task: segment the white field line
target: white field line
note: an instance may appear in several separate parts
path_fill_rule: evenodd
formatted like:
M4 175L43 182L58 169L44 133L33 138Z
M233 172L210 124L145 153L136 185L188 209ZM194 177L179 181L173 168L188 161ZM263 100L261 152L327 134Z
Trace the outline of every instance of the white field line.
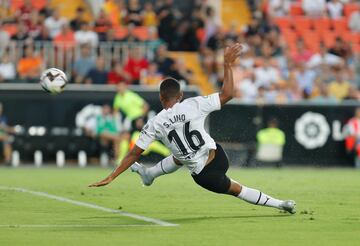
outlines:
M117 224L105 225L98 225L88 224L90 225L82 224L84 225L78 224L73 224L75 225L67 224L20 224L16 224L8 225L2 224L1 223L0 228L100 228L104 227L109 228L130 227L137 227L158 226L160 225L152 224L145 225L133 224L128 224L120 225L122 224L116 225Z
M54 195L47 193L38 191L34 191L23 188L18 187L14 187L0 186L0 189L21 192L31 194L37 196L45 197L49 199L55 200L72 204L79 206L90 208L102 211L116 214L127 217L155 224L161 226L178 226L178 224L175 224L160 220L143 216L131 213L121 211L109 208L103 207L98 205L80 201L78 201L63 197Z

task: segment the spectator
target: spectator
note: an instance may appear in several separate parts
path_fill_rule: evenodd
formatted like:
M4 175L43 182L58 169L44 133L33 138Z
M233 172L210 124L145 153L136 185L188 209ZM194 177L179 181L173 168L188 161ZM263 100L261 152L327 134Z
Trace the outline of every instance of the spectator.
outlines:
M349 29L355 32L359 32L360 34L360 11L356 11L352 13L350 17L349 23L348 26L349 24Z
M168 56L168 51L166 45L161 45L157 50L155 60L155 62L158 66L159 71L162 75L167 76L169 76L171 72L171 68L175 62L174 61L173 59Z
M329 95L334 97L338 100L340 101L344 99L349 96L349 92L352 88L351 84L343 78L343 70L340 68L334 68L335 76L335 80L330 83L329 86Z
M89 46L85 44L80 47L80 57L74 62L73 73L74 82L77 83L83 83L85 77L91 69L95 67L95 59L91 54L91 50Z
M269 15L272 17L278 17L287 16L289 12L291 4L290 0L270 0L269 3Z
M173 35L176 28L176 22L172 6L172 0L167 0L167 2L165 3L158 9L157 14L159 22L158 29L159 37L163 40L170 46L172 41Z
M34 50L32 46L33 45L27 45L24 52L24 57L20 59L17 66L17 70L19 75L21 79L26 80L30 82L37 82L39 79L41 72L43 68L43 60L38 56L34 54Z
M46 18L52 15L53 11L51 4L51 0L46 0L46 2L43 8L40 9L39 14L45 17Z
M337 36L334 46L329 49L329 53L333 54L342 58L343 58L346 62L349 57L350 59L351 53L352 55L351 49L348 43L347 43L339 36L338 38Z
M142 14L143 18L143 25L149 27L155 27L157 24L157 17L155 12L153 8L153 6L151 2L145 2L144 6L144 10Z
M34 38L35 41L52 41L52 38L50 36L49 30L44 26L43 25L40 31L39 35Z
M119 124L119 119L114 115L110 106L108 105L103 105L102 110L102 114L97 116L96 121L96 137L97 135L102 143L102 144L106 144L111 143L113 147L114 157L115 160L118 160L119 157L120 143L122 139L121 136L121 128Z
M28 33L30 37L34 38L39 35L41 31L42 25L40 21L39 15L37 10L33 10L30 15L30 19L27 25L27 27Z
M142 73L141 74L141 84L142 84L150 86L157 86L161 82L163 78L162 74L158 72L158 67L156 63L150 63L147 69Z
M317 53L311 56L310 60L308 61L307 66L310 68L315 68L320 67L324 65L331 66L342 65L343 63L343 59L340 57L333 54L328 53L328 52L327 48L323 45L320 45L320 48L319 53Z
M32 2L31 0L25 0L23 5L19 8L16 11L15 15L18 21L25 22L27 25L30 20L30 16L32 11L33 11L33 7Z
M17 30L16 34L11 37L12 40L19 41L25 41L29 39L27 28L24 22L19 22L17 26Z
M108 77L108 73L105 69L105 61L103 57L98 57L96 60L96 66L89 71L85 79L85 84L106 84L107 82Z
M265 58L264 61L263 65L255 69L255 72L254 70L256 85L259 87L263 87L268 88L273 84L279 83L280 78L278 70L271 65L271 62L269 58Z
M318 95L315 96L311 98L311 101L316 103L318 104L322 104L326 105L327 104L336 103L337 101L337 99L333 96L329 95L329 87L324 83L315 84L315 86L319 87L313 90L318 90Z
M90 46L95 47L97 47L99 39L97 33L92 30L91 26L87 22L83 22L81 25L80 30L76 31L75 34L75 39L76 43L81 45L84 44L90 44Z
M8 125L6 116L3 115L3 106L1 102L0 104L0 142L4 143L3 144L3 151L4 159L6 164L10 164L11 161L12 149L11 143L13 142L13 138L9 133L13 132L13 129L10 127Z
M125 42L129 42L127 43L135 42L139 42L140 40L136 37L134 32L135 30L135 25L133 24L129 24L127 28L128 28L128 32L126 36L120 41Z
M95 21L95 30L98 35L100 40L105 40L107 31L111 28L112 25L105 12L103 11L105 10L100 10L100 12L96 20Z
M151 57L150 58L148 54L149 59L153 60L154 59L153 55L154 57L156 51L160 46L160 45L164 44L164 41L158 38L157 29L154 27L149 27L148 30L148 38L145 43L149 50L150 51Z
M330 0L327 4L327 8L330 18L335 19L341 18L343 15L343 3L339 0Z
M184 85L184 84L188 84L193 82L193 72L189 69L187 68L183 59L176 59L175 62L172 67L169 76L179 81Z
M313 70L307 69L304 62L301 62L297 63L296 80L299 86L304 93L307 97L311 95L313 91L313 88L316 77L316 73Z
M14 63L10 61L8 52L2 55L0 66L0 82L7 82L12 80L15 79L16 73L15 67Z
M136 26L141 26L142 24L143 19L142 14L142 10L138 0L129 0L129 2L127 10L126 23L128 24L132 24Z
M85 10L81 7L78 7L76 10L75 18L70 21L70 25L71 29L75 32L75 31L79 31L83 22L85 22L84 14Z
M325 16L326 12L326 1L324 0L302 0L302 7L307 16L314 17L320 17Z
M105 0L104 4L103 4L102 8L107 16L109 17L110 21L112 24L112 26L116 26L120 25L125 7L124 0Z
M214 35L209 38L207 42L207 48L208 46L211 50L215 51L223 47L224 47L225 36L224 31L219 28L214 34Z
M44 24L45 26L49 31L50 37L53 38L61 32L61 27L65 24L67 24L67 19L63 17L60 16L60 13L58 9L55 9L52 14L52 15L47 18L46 19Z
M131 80L132 78L130 74L124 70L123 66L122 66L121 62L117 61L115 62L114 62L112 71L109 72L108 75L107 83L110 84L117 84L122 83L131 84Z
M241 100L248 103L252 103L256 101L257 94L258 92L258 88L255 82L255 77L253 73L251 72L249 72L245 74L244 77L237 85L236 92L237 90L237 97L241 98Z
M8 46L10 41L10 37L9 33L4 30L3 29L3 25L0 21L0 56L5 52Z
M148 66L148 62L144 56L141 49L137 47L132 50L124 69L131 75L133 85L134 84L139 84L140 78L140 74L143 69L147 69Z
M75 40L73 31L71 29L68 24L66 24L62 26L62 28L61 33L54 37L54 45L58 47L67 48L71 48L75 46Z
M292 59L293 59L295 63L308 62L310 58L311 58L313 54L310 50L306 49L304 43L302 39L301 39L297 41L297 49L296 51L292 53Z

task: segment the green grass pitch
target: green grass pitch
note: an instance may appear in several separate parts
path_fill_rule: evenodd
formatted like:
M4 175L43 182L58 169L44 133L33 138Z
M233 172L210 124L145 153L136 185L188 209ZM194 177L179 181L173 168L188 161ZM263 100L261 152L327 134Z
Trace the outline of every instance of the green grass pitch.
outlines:
M128 171L107 187L97 188L87 188L88 184L104 178L111 170L98 168L66 168L62 169L52 168L0 168L0 186L20 187L36 191L40 191L55 195L162 220L180 225L176 227L154 226L150 223L106 212L78 206L25 193L0 189L0 246L27 245L82 245L86 246L97 245L236 245L359 245L360 239L360 173L357 169L230 169L229 176L251 187L255 187L269 194L279 198L296 200L298 213L292 216L271 208L253 206L233 197L211 193L199 187L195 184L186 170L181 170L176 173L161 177L150 187L143 187L138 176Z

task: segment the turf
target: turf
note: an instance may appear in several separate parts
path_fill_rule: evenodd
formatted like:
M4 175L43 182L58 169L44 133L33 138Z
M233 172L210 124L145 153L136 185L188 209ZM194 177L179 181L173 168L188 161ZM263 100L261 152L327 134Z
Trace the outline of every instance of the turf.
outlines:
M119 210L159 219L178 224L178 227L147 226L149 223L101 211L81 207L20 192L0 190L0 225L6 225L0 228L0 245L157 245L317 245L358 245L360 237L360 171L348 169L230 169L229 176L249 186L258 188L274 196L286 199L291 198L297 200L298 212L294 217L270 208L253 206L232 197L210 193L195 185L187 171L181 170L174 174L159 178L151 187L142 187L138 177L134 174L127 172L107 188L87 188L87 184L105 177L109 170L97 168L88 168L84 169L72 168L59 169L53 168L20 168L16 169L0 168L0 185L27 188ZM55 227L31 228L21 227L20 225L52 225ZM74 225L74 227L56 227L56 225ZM90 227L76 227L75 225L88 225ZM122 227L111 227L114 225L125 225Z

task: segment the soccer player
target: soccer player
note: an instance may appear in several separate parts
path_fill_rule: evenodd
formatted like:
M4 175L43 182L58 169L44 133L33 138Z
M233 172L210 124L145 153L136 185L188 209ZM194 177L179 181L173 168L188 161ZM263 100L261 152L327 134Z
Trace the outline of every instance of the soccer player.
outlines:
M194 97L182 101L183 93L181 92L179 83L175 79L169 78L163 80L160 86L160 100L164 109L154 117L145 125L139 138L134 147L123 160L120 166L115 169L108 177L101 181L90 185L90 187L97 187L107 185L131 166L132 171L137 172L146 186L151 185L154 179L162 175L174 172L184 164L190 170L192 177L197 184L210 191L222 194L229 194L253 204L277 208L291 213L295 213L295 202L291 200L284 201L272 197L258 190L244 186L226 176L227 171L229 166L228 159L222 147L213 140L204 128L204 122L206 117L213 111L218 110L229 101L233 98L234 84L232 67L236 60L242 52L243 46L238 43L225 49L224 56L224 80L222 89L219 93L215 93L204 97ZM155 140L160 140L171 150L172 154L161 161L151 168L147 168L136 162L139 158L141 154Z

